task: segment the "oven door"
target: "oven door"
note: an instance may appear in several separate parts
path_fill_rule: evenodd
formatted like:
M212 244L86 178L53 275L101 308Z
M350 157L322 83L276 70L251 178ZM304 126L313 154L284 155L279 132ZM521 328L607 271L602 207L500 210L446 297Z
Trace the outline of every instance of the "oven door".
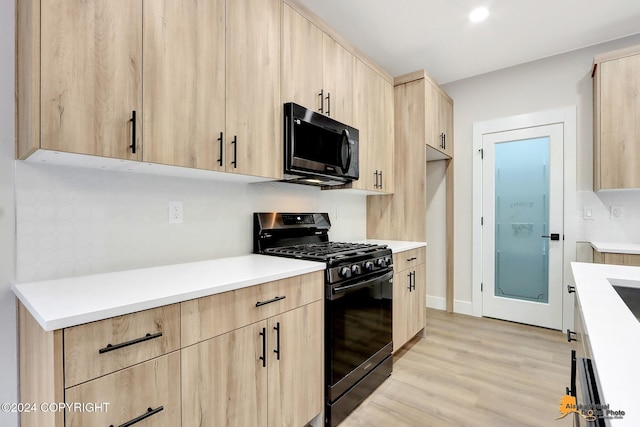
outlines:
M392 354L392 316L393 270L388 269L383 272L378 272L374 277L352 280L327 289L325 308L325 335L327 400L332 403Z

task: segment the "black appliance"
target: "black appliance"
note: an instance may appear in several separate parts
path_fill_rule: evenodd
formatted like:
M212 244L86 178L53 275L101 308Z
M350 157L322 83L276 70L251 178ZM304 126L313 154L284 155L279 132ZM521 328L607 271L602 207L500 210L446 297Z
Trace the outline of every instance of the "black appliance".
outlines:
M384 245L330 242L328 236L331 224L327 213L254 213L254 253L325 262L325 425L335 427L392 373L392 306L393 284L392 251Z
M359 178L359 131L324 115L312 111L294 103L284 103L284 181L320 186L342 185Z
M603 427L607 425L602 408L604 402L596 372L592 359L580 357L576 357L576 350L571 350L571 387L566 389L567 394L575 397L580 413L574 413L574 426ZM567 330L568 339L570 339L570 331ZM587 412L591 410L591 415Z

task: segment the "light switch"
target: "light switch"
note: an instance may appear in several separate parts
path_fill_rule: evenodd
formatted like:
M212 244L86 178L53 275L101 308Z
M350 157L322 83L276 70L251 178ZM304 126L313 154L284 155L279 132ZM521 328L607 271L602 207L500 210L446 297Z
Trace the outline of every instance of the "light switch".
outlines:
M583 219L586 220L592 220L594 219L593 214L593 209L591 208L586 208L586 206L583 210Z

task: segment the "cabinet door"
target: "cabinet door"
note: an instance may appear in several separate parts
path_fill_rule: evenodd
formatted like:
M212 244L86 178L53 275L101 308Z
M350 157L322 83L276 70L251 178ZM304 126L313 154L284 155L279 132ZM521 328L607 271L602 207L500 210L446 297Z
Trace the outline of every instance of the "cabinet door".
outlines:
M425 327L426 303L426 277L425 264L421 264L413 268L401 271L394 275L393 314L393 351L395 352Z
M262 321L189 347L183 348L181 352L182 372L182 425L206 427L231 426L246 427L266 426L267 418L267 369L259 358L263 355L263 339L265 352L270 351L266 341L268 333L266 321ZM271 363L272 355L267 353L267 363Z
M395 352L405 344L410 339L410 333L412 313L412 296L409 289L410 285L410 281L409 270L404 270L394 274L393 293L393 351Z
M323 301L318 301L269 319L268 324L269 338L268 357L269 375L268 386L269 426L287 426L294 427L306 425L310 420L322 411L323 401L323 352L322 319Z
M142 0L87 0L83 1L61 0L42 8L41 20L41 148L116 158L137 160L141 158L142 80ZM132 110L137 112L135 152L131 149L133 134Z
M393 193L394 189L394 94L393 85L381 77L376 74L377 84L376 99L381 101L374 103L376 107L375 135L377 136L376 141L375 162L379 170L379 186L378 190L387 193Z
M289 6L285 4L283 6L282 43L282 102L294 102L314 111L321 112L323 105L324 99L321 95L323 80L323 32L312 23Z
M342 123L351 125L353 121L353 77L354 59L353 55L328 35L323 34L323 86L325 93L324 113Z
M203 169L224 170L222 156L223 140L220 136L225 126L225 27L224 0L206 0L197 2L144 0L144 100L145 106L144 127L145 145L143 161Z
M640 111L640 55L635 55L601 63L597 71L600 81L599 105L594 106L599 109L600 119L600 135L599 153L594 157L600 157L600 189L617 188L633 188L640 187L640 169L637 165L637 160L640 155L640 122L638 118ZM596 120L598 115L596 111Z
M441 128L444 135L443 143L444 147L443 151L448 157L453 158L453 146L454 142L453 133L453 105L450 99L439 93L438 94L438 107L440 130Z
M283 142L282 138L283 118L283 107L281 102L280 77L281 5L280 0L233 0L227 2L226 39L227 65L226 70L226 168L227 172L281 179L283 174Z
M375 112L373 95L376 90L376 79L375 72L357 58L354 62L353 101L353 124L359 131L359 179L351 184L353 188L373 191L377 191L377 181L376 177L378 171L375 164L375 133L372 128L375 120Z
M67 410L65 414L65 427L106 426L120 426L141 417L146 416L139 426L171 427L180 426L180 355L178 351L70 388L65 391L65 403L108 403L102 410Z

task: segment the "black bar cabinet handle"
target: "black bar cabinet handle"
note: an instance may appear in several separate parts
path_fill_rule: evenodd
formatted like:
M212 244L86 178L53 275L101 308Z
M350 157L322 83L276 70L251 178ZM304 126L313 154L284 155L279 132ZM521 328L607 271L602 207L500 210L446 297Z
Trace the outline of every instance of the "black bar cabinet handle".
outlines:
M273 329L276 331L276 349L274 350L274 354L275 352L277 356L277 360L280 360L280 324L278 321L276 325Z
M443 132L443 149L446 150L446 133Z
M383 187L383 172L381 169L379 173L380 180L380 184L379 188L382 189Z
M119 427L128 427L133 425L145 419L162 411L165 407L161 406L153 410L151 407L148 408L146 413L135 418L118 426ZM115 427L112 425L108 426L111 427Z
M378 188L378 172L377 170L374 172L375 180L374 188Z
M237 169L237 135L234 135L234 137L232 143L234 148L233 150L233 154L234 158L232 162L231 163L235 169L236 167Z
M407 261L408 262L412 261L417 259L417 257L410 257L412 258L408 258Z
M444 148L444 141L445 135L443 131L440 135L441 142L440 146L443 150Z
M575 286L569 285L567 285L568 294L569 293L575 293Z
M132 143L130 146L131 150L132 148L132 153L135 154L136 152L136 111L134 110L133 109L131 119L129 120L132 124Z
M415 280L416 274L414 270L412 273L411 271L412 279L412 290L415 290Z
M572 337L572 334L577 334L569 329L567 329L566 332L567 340L568 342L577 341L577 339Z
M262 366L266 368L266 328L263 327L261 332L258 334L263 337L262 338L262 356L258 358L262 361Z
M282 300L286 298L286 296L276 296L276 297L270 300L266 301L258 301L255 306L258 307L262 306L275 302Z
M576 355L576 350L571 350L571 383L570 388L571 389L567 388L567 394L576 397L576 366L577 362Z
M320 106L319 111L320 113L324 113L324 92L322 88L319 94L318 94L320 101Z
M142 337L129 341L113 345L109 344L104 348L99 349L99 354L103 354L112 351L125 347L136 344L146 341L161 337L164 334L161 332L157 332L159 333L153 334L148 333L143 337Z
M223 136L223 132L220 132L219 139L218 137L219 147L219 157L218 162L219 166L222 166L223 164L223 147L224 141Z
M330 94L328 91L326 99L327 101L327 113L326 111L327 116L330 116L330 102L331 102L330 98Z
M410 293L412 289L412 274L411 272L408 274L407 275L409 279L409 284L408 289Z

